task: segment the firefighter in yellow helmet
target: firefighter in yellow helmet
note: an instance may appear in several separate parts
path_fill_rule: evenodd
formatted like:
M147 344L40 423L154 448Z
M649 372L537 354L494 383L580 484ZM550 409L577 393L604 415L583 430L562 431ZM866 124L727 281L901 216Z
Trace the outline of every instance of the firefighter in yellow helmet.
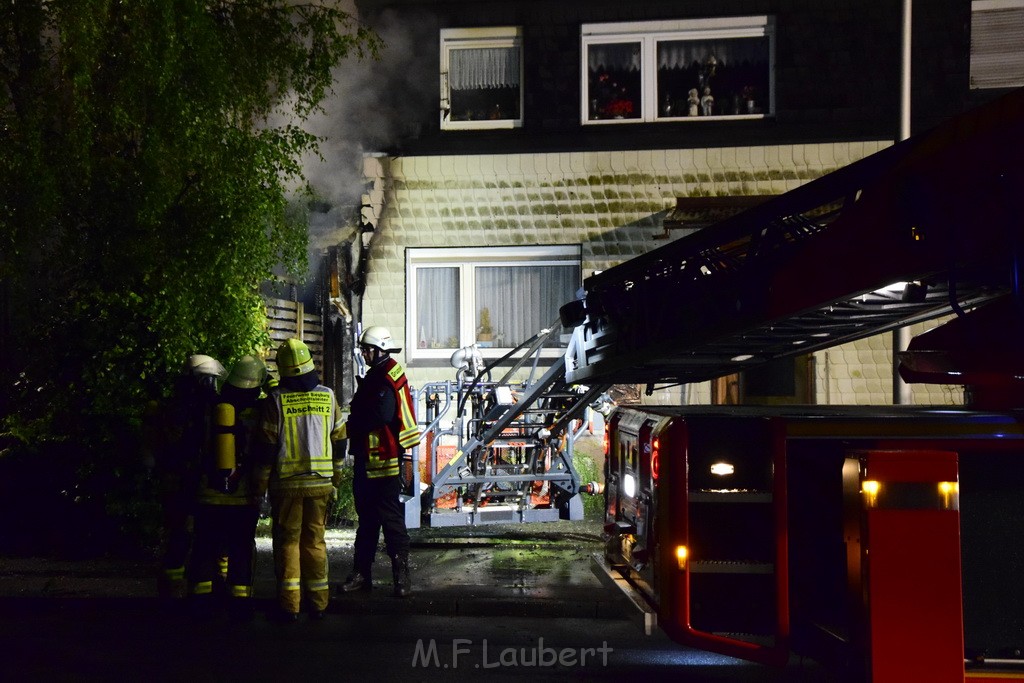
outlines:
M201 477L196 512L194 549L188 568L193 597L202 604L208 604L224 553L227 559L226 590L231 610L235 616L244 617L251 613L255 551L255 532L259 514L255 438L258 425L257 410L267 372L262 359L246 354L233 365L211 410L208 422L208 436L200 468Z
M196 490L198 482L198 464L204 441L206 417L217 396L217 384L227 373L222 364L208 354L193 354L186 359L176 380L169 403L163 407L155 403L147 408L146 419L147 435L153 454L162 511L163 541L164 548L158 594L165 598L183 598L187 595L186 564L192 545L192 532Z
M368 590L372 587L371 572L379 537L383 533L387 553L391 560L394 595L406 597L411 591L408 559L409 542L404 509L399 497L401 492L400 469L401 456L420 441L421 433L415 419L413 398L403 368L390 354L400 352L386 327L370 326L360 336L360 351L369 369L359 383L351 403L351 413L345 425L345 432L354 461L353 491L358 519L354 549L353 570L339 589L343 592Z
M272 538L280 617L287 622L297 619L304 591L312 620L322 618L329 602L325 523L329 503L335 492L336 472L340 474L342 453L334 454L332 431L339 413L334 391L320 384L309 349L300 339L287 339L277 350L276 358L280 379L277 388L268 395L261 419L261 437L271 446L265 472L272 513Z

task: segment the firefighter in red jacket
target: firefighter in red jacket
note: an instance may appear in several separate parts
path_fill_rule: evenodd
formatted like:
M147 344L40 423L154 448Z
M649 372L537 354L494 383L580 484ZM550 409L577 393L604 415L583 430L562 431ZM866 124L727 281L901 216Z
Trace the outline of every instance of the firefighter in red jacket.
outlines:
M335 492L335 483L340 474L342 455L339 450L336 458L332 442L339 413L335 395L331 389L320 384L309 349L300 339L288 339L279 346L276 357L280 379L278 387L270 392L263 414L261 435L270 446L261 489L268 487L272 513L272 535L275 570L278 583L279 617L285 621L296 621L304 592L308 602L310 619L322 619L329 602L328 566L325 536L325 524L329 503Z
M408 562L409 542L403 507L399 497L401 489L400 472L401 455L420 442L421 433L415 419L413 400L403 368L389 355L401 351L394 343L388 329L378 326L366 328L360 339L360 351L369 369L361 380L351 402L351 411L345 429L354 463L353 492L358 519L354 550L353 571L339 588L343 593L372 588L371 570L382 529L387 552L391 560L395 596L406 597L411 591Z

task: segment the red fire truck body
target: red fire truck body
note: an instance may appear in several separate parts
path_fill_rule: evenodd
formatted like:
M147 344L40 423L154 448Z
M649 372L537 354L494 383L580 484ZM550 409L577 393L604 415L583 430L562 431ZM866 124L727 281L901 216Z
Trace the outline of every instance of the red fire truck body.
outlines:
M792 653L813 657L851 675L851 680L944 680L950 670L963 672L964 633L961 604L966 605L968 651L984 648L991 653L1019 645L1024 609L999 603L1020 592L1013 577L1023 569L1018 547L1009 547L998 571L990 564L993 539L1013 537L992 529L1024 514L1024 502L1008 492L1007 483L1024 475L1024 430L1017 414L894 407L630 407L617 409L609 419L606 470L607 561L656 612L659 626L680 643L767 663L784 663ZM987 608L1000 611L1001 631L985 623Z

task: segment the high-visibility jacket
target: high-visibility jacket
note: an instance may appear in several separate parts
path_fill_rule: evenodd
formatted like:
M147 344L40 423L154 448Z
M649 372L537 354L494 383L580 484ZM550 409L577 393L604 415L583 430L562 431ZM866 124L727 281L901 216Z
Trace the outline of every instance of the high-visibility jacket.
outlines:
M418 444L421 438L421 432L416 420L413 400L407 379L401 364L389 357L370 368L365 377L361 379L351 402L351 412L346 428L350 451L358 466L365 466L368 479L399 475L399 458L406 450Z
M262 433L266 442L276 446L269 469L269 487L271 494L316 495L330 491L335 467L332 434L339 412L334 392L328 387L317 385L312 391L291 391L281 388L272 392L266 401L262 424Z

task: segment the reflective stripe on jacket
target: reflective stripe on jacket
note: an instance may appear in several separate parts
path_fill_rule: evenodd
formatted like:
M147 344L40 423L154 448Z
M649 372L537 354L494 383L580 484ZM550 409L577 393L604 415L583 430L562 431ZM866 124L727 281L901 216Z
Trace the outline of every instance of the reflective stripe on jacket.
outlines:
M334 467L331 433L338 416L338 407L334 393L330 388L319 385L309 392L281 390L274 392L268 402L262 425L264 439L278 447L271 468L269 485L271 493L286 491L293 494L312 493L329 488Z
M358 412L367 400L390 390L395 400L395 414L389 417L387 424L366 430L362 429L349 429L350 449L357 459L365 458L367 478L377 478L398 475L400 466L399 457L408 449L418 444L421 438L420 428L416 421L412 395L402 366L391 357L372 367L360 384L352 401L353 412L351 420L358 423L362 417Z

